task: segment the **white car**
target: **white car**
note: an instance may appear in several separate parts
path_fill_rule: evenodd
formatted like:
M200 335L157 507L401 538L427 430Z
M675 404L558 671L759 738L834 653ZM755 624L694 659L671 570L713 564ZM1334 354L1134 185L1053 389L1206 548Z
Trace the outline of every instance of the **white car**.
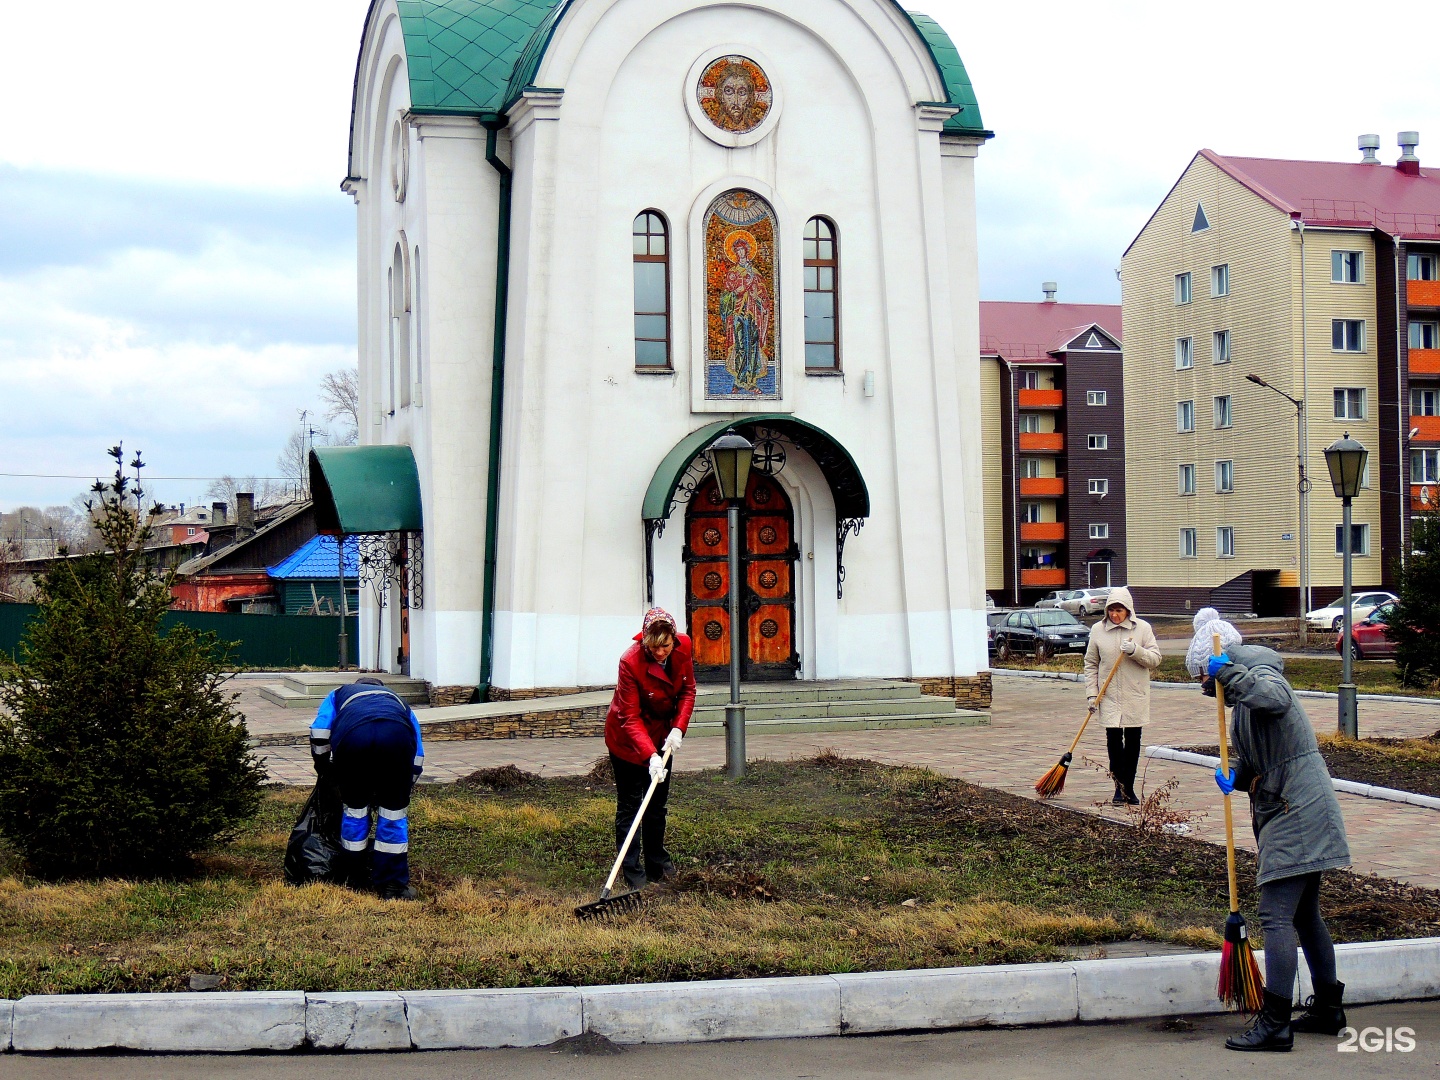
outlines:
M1397 601L1398 597L1388 592L1364 592L1352 597L1352 622L1357 623L1368 616L1379 606ZM1326 607L1307 612L1305 617L1308 625L1313 628L1340 630L1343 620L1344 606L1338 601Z
M1107 588L1089 588L1075 591L1058 605L1076 616L1094 615L1103 612L1111 589Z
M1057 590L1050 593L1034 604L1035 608L1062 608L1066 602L1079 595L1079 590Z

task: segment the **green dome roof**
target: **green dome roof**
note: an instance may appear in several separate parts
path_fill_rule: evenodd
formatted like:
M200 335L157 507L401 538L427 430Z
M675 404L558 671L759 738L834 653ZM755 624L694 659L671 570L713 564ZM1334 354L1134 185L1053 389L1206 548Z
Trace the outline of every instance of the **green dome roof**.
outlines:
M473 115L497 121L533 80L558 23L574 0L397 0L407 56L412 110L424 114ZM947 102L962 109L945 123L945 132L986 136L975 95L957 49L944 30L932 18L916 13L906 13L928 47L947 90Z

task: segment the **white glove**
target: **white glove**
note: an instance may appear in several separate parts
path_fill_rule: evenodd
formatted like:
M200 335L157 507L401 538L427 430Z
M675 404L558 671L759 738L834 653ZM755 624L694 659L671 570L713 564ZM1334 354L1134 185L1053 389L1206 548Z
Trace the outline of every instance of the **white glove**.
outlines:
M681 730L677 728L672 728L663 742L662 751L667 750L674 754L680 747L683 738L683 734Z
M1122 652L1127 655L1133 655L1136 650L1136 642L1132 639L1127 639L1120 646Z
M1087 707L1088 711L1093 712L1097 709L1097 697L1092 696L1087 698Z
M657 783L663 783L667 774L663 760L659 754L652 754L649 760L648 766L649 772L652 782Z

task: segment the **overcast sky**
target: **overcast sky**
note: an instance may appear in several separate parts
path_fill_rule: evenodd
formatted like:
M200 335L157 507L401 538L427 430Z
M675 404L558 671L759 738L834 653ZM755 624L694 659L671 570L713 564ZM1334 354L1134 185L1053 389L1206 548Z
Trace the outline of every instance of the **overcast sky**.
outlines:
M0 0L7 32L0 77L0 428L0 508L69 501L104 465L104 448L119 440L145 451L154 477L275 476L275 458L303 408L316 408L319 379L355 357L354 206L337 188L344 171L353 68L366 0L295 0L283 5L216 4L189 0L67 0L61 19L52 5ZM1357 160L1356 135L1379 132L1382 160L1393 163L1397 130L1419 129L1421 162L1440 161L1440 67L1430 55L1440 27L1436 6L1419 0L1294 4L1216 0L1202 7L1117 2L1007 4L913 0L950 30L975 83L985 123L998 134L979 157L979 232L983 298L1038 300L1041 280L1058 280L1061 301L1118 303L1119 255L1199 147L1248 156ZM149 486L164 502L196 501L207 480L156 480Z

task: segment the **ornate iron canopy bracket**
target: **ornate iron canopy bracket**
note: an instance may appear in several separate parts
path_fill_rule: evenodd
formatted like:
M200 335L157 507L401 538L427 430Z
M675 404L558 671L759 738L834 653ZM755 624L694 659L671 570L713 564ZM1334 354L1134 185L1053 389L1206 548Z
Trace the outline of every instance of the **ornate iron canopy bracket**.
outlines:
M385 606L392 583L399 585L411 609L423 608L423 533L411 531L361 534L357 536L359 560L359 576L361 584L372 588L379 606Z
M846 577L846 572L843 559L847 536L852 533L857 534L865 523L865 519L860 517L850 517L837 520L837 598L843 598L843 590Z

